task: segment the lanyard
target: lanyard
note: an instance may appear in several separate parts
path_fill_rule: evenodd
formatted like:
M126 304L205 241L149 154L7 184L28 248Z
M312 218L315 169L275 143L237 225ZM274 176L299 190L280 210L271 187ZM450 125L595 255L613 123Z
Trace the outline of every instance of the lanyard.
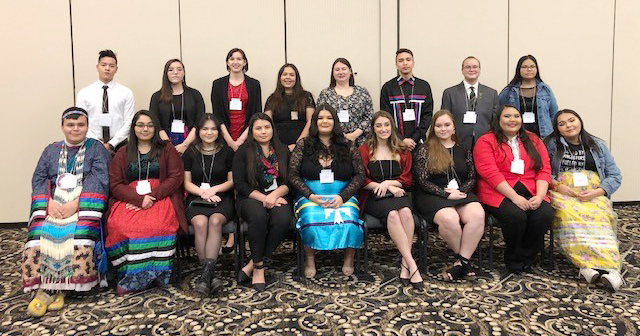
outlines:
M212 156L212 158L211 165L209 171L209 172L208 176L206 171L205 164L204 155L205 154L201 153L202 163L203 174L207 183L211 183L212 174L212 170L214 165L214 162L216 154L215 152Z
M525 111L521 111L524 113L528 112L532 112L533 113L536 101L537 87L534 87L534 93L532 99L531 111L526 111L526 101L525 101L522 89L520 86L520 97L522 101L522 104L525 110Z
M181 95L181 114L180 112L181 117L180 120L184 121L184 91ZM171 102L171 107L172 111L173 119L177 119L175 114L175 110L173 102L173 98Z
M569 151L572 157L572 162L573 170L578 170L578 167L580 167L577 157L580 153L578 150L574 155L574 153L571 149L570 146L566 146ZM583 164L581 168L584 169L586 168L586 158L587 154L584 148L584 146L582 142L580 142L582 153L582 160Z
M456 180L458 182L460 182L460 180L455 169L454 163L456 163L453 161L454 157L454 148L452 147L449 149L451 150L452 164L449 169L448 168L446 173L447 175L447 181L451 181L449 171L451 171L453 176Z
M142 180L141 177L141 169L142 171L141 164L141 158L139 150L138 153L138 165L139 169L138 170L139 179L137 180ZM147 159L147 169L146 176L145 180L148 180L149 176L149 171L150 163Z
M385 181L385 176L383 168L381 162L381 160L378 160L378 161L380 168L382 176L382 181ZM394 160L389 160L390 175L389 176L390 180L393 177L392 162Z
M399 84L399 81L398 84L400 88L402 95L405 100L405 110L407 105L408 106L409 105L409 101L407 101L407 97L406 97L402 87L403 86ZM410 94L409 99L410 101L413 96L415 87L415 81L413 86L412 84L411 95Z

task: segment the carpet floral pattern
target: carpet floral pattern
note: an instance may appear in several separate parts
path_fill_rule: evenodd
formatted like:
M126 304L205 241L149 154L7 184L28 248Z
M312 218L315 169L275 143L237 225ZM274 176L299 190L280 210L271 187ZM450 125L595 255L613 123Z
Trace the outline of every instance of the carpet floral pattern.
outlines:
M640 270L637 262L640 258L640 205L615 206L620 219L618 233L624 258L623 271L626 283L618 293L610 293L600 284L588 285L578 279L578 270L556 251L556 265L552 270L538 265L531 274L508 275L501 261L504 247L498 233L494 269L489 269L486 260L473 280L448 283L440 280L439 274L443 268L453 262L453 257L437 234L430 232L429 271L425 275L425 289L419 290L402 286L398 280L399 255L388 238L378 234L371 235L369 277L343 276L340 271L341 254L337 252L318 253L318 274L314 280L296 281L296 265L291 242L285 242L267 266L268 287L261 294L251 288L237 285L233 277L233 260L231 255L222 256L218 263L219 275L226 285L216 296L206 297L194 292L193 287L199 276L197 260L185 259L180 285L163 288L154 287L137 294L118 296L113 288L98 290L88 294L69 297L62 311L48 313L42 318L32 318L25 312L31 296L22 292L20 274L21 255L27 229L0 229L0 335L312 335L640 335ZM487 260L487 240L482 243Z

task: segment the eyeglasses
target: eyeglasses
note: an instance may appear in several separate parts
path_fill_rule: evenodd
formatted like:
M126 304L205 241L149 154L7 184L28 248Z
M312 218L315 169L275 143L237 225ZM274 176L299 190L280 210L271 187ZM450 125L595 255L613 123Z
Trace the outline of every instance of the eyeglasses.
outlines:
M143 129L144 128L152 129L154 128L154 124L152 123L147 124L141 123L137 123L136 122L135 127Z
M532 65L530 66L521 66L520 69L525 70L531 69L532 70L536 69L537 67L536 65Z
M475 65L471 66L464 66L463 69L468 70L472 70L470 69L476 70L480 68L479 66Z

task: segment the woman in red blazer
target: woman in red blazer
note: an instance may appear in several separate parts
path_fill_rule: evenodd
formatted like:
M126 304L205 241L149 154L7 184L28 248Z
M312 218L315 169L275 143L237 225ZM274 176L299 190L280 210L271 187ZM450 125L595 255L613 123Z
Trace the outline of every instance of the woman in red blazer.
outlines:
M361 210L377 218L382 222L386 222L389 234L402 256L400 279L405 286L411 284L416 289L423 288L423 281L415 261L411 254L411 248L414 232L414 223L410 197L405 193L412 185L412 158L411 153L397 135L397 131L392 116L387 112L381 111L374 114L372 118L370 135L367 140L359 149L366 175L364 186L359 195Z
M486 210L500 222L506 244L505 263L511 273L530 272L532 263L542 246L544 235L549 228L554 215L547 193L551 171L548 153L541 139L523 128L521 115L516 107L507 105L500 108L489 132L479 138L473 152L476 169L479 176L477 195L482 203L486 204Z

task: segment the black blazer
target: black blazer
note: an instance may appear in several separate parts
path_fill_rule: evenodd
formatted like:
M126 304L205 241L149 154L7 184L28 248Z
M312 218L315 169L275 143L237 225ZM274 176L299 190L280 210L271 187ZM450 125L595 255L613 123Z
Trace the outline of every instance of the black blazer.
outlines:
M229 101L228 94L229 75L221 77L213 81L211 93L211 99L213 110L213 114L225 125L230 133ZM246 110L245 127L247 126L250 118L254 114L262 112L261 91L260 81L246 75L245 76L245 81L248 94L248 102Z

